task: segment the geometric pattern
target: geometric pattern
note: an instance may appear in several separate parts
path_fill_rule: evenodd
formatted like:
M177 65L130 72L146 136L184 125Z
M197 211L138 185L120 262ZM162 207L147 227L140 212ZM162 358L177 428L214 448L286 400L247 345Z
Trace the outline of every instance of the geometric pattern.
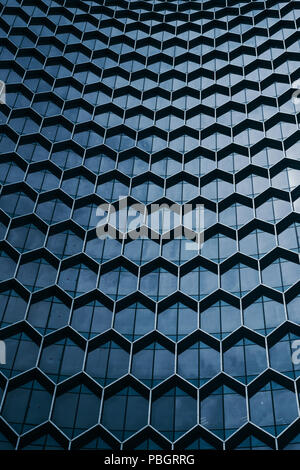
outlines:
M294 1L208 1L42 0L34 3L23 0L0 0L0 79L6 83L6 103L0 105L0 256L0 338L7 346L7 363L0 366L0 447L24 449L300 449L299 365L292 363L293 342L300 339L300 270L299 113L292 101L292 83L299 78L299 5ZM96 207L107 202L118 208L118 196L128 196L129 204L176 203L205 205L205 242L199 252L185 250L185 239L172 239L98 240Z

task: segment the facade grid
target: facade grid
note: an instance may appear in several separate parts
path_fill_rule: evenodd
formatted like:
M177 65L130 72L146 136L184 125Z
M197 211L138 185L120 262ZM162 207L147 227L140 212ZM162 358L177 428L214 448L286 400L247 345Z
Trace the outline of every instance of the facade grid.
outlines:
M5 99L0 105L0 336L6 347L6 362L0 365L0 449L180 449L300 449L299 362L294 353L300 339L299 188L299 102L296 83L300 78L300 1L69 0L0 0L0 79L5 86ZM187 249L186 241L171 230L169 237L97 238L98 206L107 202L118 211L121 197L127 197L129 206L140 202L150 211L152 203L204 205L204 243L197 251Z

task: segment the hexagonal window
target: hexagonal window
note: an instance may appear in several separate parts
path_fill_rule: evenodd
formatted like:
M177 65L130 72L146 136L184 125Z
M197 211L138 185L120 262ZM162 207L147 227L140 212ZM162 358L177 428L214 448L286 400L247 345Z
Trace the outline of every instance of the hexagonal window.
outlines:
M34 340L25 333L21 332L13 335L5 339L6 349L6 363L1 366L1 372L6 376L10 378L20 374L23 372L35 367L39 352L39 345L34 342Z
M164 188L158 185L151 181L147 181L143 183L133 187L131 191L131 193L132 197L145 204L151 203L163 197L164 193Z
M298 240L300 240L300 225L298 222L294 222L296 223L293 223L287 228L279 234L278 233L279 246L293 251L298 252L300 251L299 244Z
M152 133L152 135L151 135L140 140L139 139L138 145L141 149L148 153L155 153L167 147L167 143L166 140Z
M218 168L227 172L234 173L238 172L240 170L246 166L249 165L249 159L248 157L241 154L233 153L225 157L218 161Z
M70 140L72 133L72 131L66 125L61 122L59 122L55 124L47 123L44 124L41 130L41 134L45 136L46 138L52 142L58 142L68 140Z
M102 153L98 154L97 152L97 155L87 155L84 162L84 166L92 171L98 175L109 171L115 168L115 160L110 156L106 155Z
M78 89L68 83L67 85L62 85L56 86L54 90L55 94L59 96L61 98L66 101L74 99L79 99L81 96L81 91L78 86ZM66 69L65 73L66 77L72 75L72 72L71 72ZM60 64L59 66L60 70L62 67Z
M101 303L97 300L94 300L79 307L75 308L72 315L71 326L83 336L88 339L102 333L111 327L112 319L112 312Z
M226 350L223 354L223 363L224 371L229 375L243 383L248 384L264 370L268 367L265 348L253 342L246 338L242 338L242 339Z
M35 291L46 287L54 284L56 277L56 268L50 264L47 260L42 257L24 263L20 265L18 270L17 277L20 282L28 289L31 291Z
M296 323L300 323L300 295L297 295L294 299L290 300L287 305L288 318Z
M177 283L178 279L177 276L171 273L163 268L158 268L140 278L140 291L147 295L151 298L157 301L161 300L166 297L170 295L177 290Z
M168 132L172 131L181 127L184 125L184 119L180 118L177 116L172 114L168 114L168 115L156 120L156 124L159 128L164 130Z
M248 255L256 258L260 258L270 251L276 246L276 242L275 235L271 233L266 232L262 230L255 230L245 237L239 242L240 246L240 251Z
M170 103L169 99L163 98L164 97L157 95L159 96L152 96L149 98L145 98L145 95L143 98L142 105L148 109L155 110L164 109L162 108L166 107L170 105ZM148 68L151 69L151 64ZM156 68L158 64L155 64L155 66ZM156 82L154 86L157 86Z
M260 296L257 300L243 310L244 322L245 326L254 330L261 334L266 335L272 331L278 326L285 321L285 313L283 304L275 301L274 300L264 296Z
M218 374L220 371L220 353L202 341L197 341L183 351L178 354L178 374L187 380L197 387L201 386Z
M9 389L6 395L2 411L2 416L14 429L18 434L22 434L39 425L48 420L52 399L52 394L43 386L41 382L37 380L26 382L16 388Z
M219 217L221 223L230 227L237 229L244 225L253 219L253 208L237 203L231 204L231 206L220 212Z
M214 304L200 313L200 328L206 332L219 339L223 339L239 327L241 326L241 316L240 309L233 306L223 301L219 301Z
M124 440L141 429L147 424L148 418L148 401L146 397L142 395L132 387L130 386L123 389L111 396L108 396L104 401L101 424L106 428L120 440Z
M283 258L279 258L273 262L273 263L262 270L262 282L266 285L280 291L285 291L299 280L300 276L300 264L289 261Z
M39 169L38 171L30 172L27 174L26 181L30 186L38 192L49 191L59 187L59 178L49 170L43 170Z
M94 121L98 123L99 125L103 127L108 128L114 127L120 125L123 121L123 117L117 114L110 111L106 112L104 112L100 114L96 114L94 118Z
M34 250L43 246L45 238L45 234L34 224L29 223L23 226L16 227L10 228L9 233L7 239L10 243L15 248L22 253L28 251Z
M193 159L191 160L186 159L184 163L184 170L188 173L192 174L198 177L207 174L215 169L217 165L215 161L205 157L206 156L198 155L197 156L193 155Z
M224 199L228 196L234 191L233 186L234 185L230 182L225 181L219 178L216 178L216 179L205 185L205 186L201 187L201 195L205 197L210 200L218 202L223 199Z
M237 243L235 239L230 238L226 236L221 233L219 233L205 241L201 249L201 255L215 262L219 263L231 256L237 251Z
M99 345L93 345L88 352L85 370L91 377L103 386L107 385L113 382L128 373L129 359L129 352L125 350L122 346L115 341L108 341Z
M63 289L70 295L74 297L81 295L96 288L96 284L97 278L97 273L91 269L83 263L80 264L67 268L61 271L58 282L59 286Z
M153 387L163 381L174 373L175 362L174 353L172 352L157 341L153 341L152 343L133 354L131 373L146 385L149 387Z
M257 270L245 265L241 263L238 263L226 272L221 275L221 288L239 297L243 296L250 291L260 284L259 275Z
M104 76L102 80L109 88L114 89L118 89L128 85L128 80L120 75L118 72L114 71L113 75L108 76ZM99 60L101 60L103 65L103 60L107 61L110 65L111 66L112 65L112 61L107 58L105 59L103 58ZM115 46L116 48L116 45L112 45L112 51L114 47ZM128 46L123 49L123 47L122 46L122 51L128 47ZM99 62L98 63L100 66Z
M297 379L300 374L299 348L299 336L289 332L278 340L278 342L269 348L269 352L270 362L271 367L281 373L293 379Z
M46 72L53 77L57 78L61 78L66 77L70 75L70 72L68 68L63 65L56 62L51 64L45 66L45 68Z
M271 147L267 147L262 150L254 155L253 155L252 159L252 163L261 166L269 168L284 158L284 154L282 150L270 148Z
M166 192L166 196L171 199L171 200L180 204L189 201L193 199L199 195L199 187L186 181L181 181L171 186L167 187Z
M114 329L131 341L133 341L148 333L154 329L154 324L155 316L153 312L140 303L136 303L116 313L114 323Z
M74 123L79 123L89 121L91 120L92 114L86 109L83 107L79 106L77 107L65 108L63 114L65 117Z
M15 86L13 91L8 90L6 94L6 103L12 108L17 108L15 109L30 107L30 105L31 99L30 99L26 96L24 92L18 91L16 93ZM33 61L34 61L33 57L29 57L30 61L32 66L33 66ZM40 63L37 61L36 65L40 66ZM25 55L24 60L28 59L28 55L27 58Z
M46 148L35 141L35 142L20 144L17 149L18 154L28 162L33 162L42 161L48 159L49 152Z
M298 126L296 123L284 122L282 118L281 122L279 122L272 127L267 130L266 131L266 137L271 139L282 140L297 132L298 128Z
M100 128L96 130L98 131L92 130L79 130L75 131L73 138L73 140L85 148L88 148L101 145L103 142L102 129Z
M100 278L99 289L114 300L118 300L129 294L133 292L137 289L137 277L125 268L123 267L119 267L115 269L104 274L101 274Z
M0 250L0 261L1 265L0 276L0 281L2 281L6 279L12 278L14 275L16 267L16 261L10 257L10 255L3 250Z
M258 121L262 122L272 117L276 112L276 108L268 105L263 104L261 105L256 107L248 113L249 118ZM271 95L273 99L275 97L274 92L277 93L274 89L275 87L271 85L272 90ZM269 94L268 91L270 92L270 87L266 87L268 88L264 88L264 93ZM278 85L278 83L275 84Z
M70 311L69 307L64 304L60 299L54 296L49 297L34 303L32 302L30 305L27 317L27 321L36 329L42 334L44 335L61 328L67 325L69 319Z
M263 204L256 208L256 217L264 221L269 222L273 224L278 222L285 217L290 213L291 213L292 209L290 201L288 201L272 197L265 202Z
M52 421L71 439L82 433L96 424L98 421L100 406L100 396L93 391L90 387L83 384L80 384L67 390L59 393L56 396L52 416Z
M73 198L79 198L89 194L92 194L94 191L94 183L89 180L83 176L79 175L72 178L64 179L61 186L62 189Z
M61 111L61 107L56 103L60 101L58 99L54 100L50 98L44 99L40 99L37 94L37 97L32 106L35 111L44 117L49 117L57 115L60 115Z
M21 168L10 158L10 161L0 163L0 181L2 185L13 183L20 181L23 181L23 179L25 171Z
M151 171L156 174L164 178L166 178L175 174L179 173L182 169L182 164L181 162L169 157L165 157L161 159L152 163L151 167Z
M119 159L117 167L119 171L130 177L136 176L143 173L147 171L149 166L149 163L143 160L137 156L129 156L131 157L124 160Z
M62 150L54 151L50 156L52 162L53 162L62 169L66 169L73 168L82 164L82 156L76 152L71 148L67 147Z
M247 410L245 397L228 387L223 385L216 390L200 402L200 423L216 435L222 439L226 439L228 437L247 422Z
M107 181L104 183L99 184L97 188L97 193L107 201L110 202L114 201L120 198L128 195L129 189L127 185L115 178L114 179Z
M289 158L293 159L298 160L298 143L296 143L290 147L286 150L286 156ZM282 158L284 158L284 154L282 153L281 152ZM271 149L272 151L274 150L272 149Z
M152 126L153 121L150 118L143 114L136 114L138 115L131 116L127 118L126 117L125 123L127 126L137 131L144 129L148 127Z
M52 380L57 383L61 382L74 375L80 372L82 369L84 357L84 350L81 348L69 338L65 337L50 344L44 344L41 353L39 361L39 368Z
M47 224L55 224L64 220L68 219L70 216L71 208L66 204L59 198L53 198L53 199L41 202L38 203L35 211L37 215L43 219Z
M183 153L187 153L199 146L199 138L192 136L184 134L174 139L170 142L170 148L178 152Z
M84 100L86 100L86 101L94 106L102 105L107 103L111 101L111 98L109 94L109 96L105 93L99 90L97 91L92 90L90 91L86 91L83 95Z
M185 391L178 387L174 387L154 400L152 404L151 417L151 423L153 427L166 436L169 440L174 441L187 432L197 424L197 401L196 396L192 396Z
M24 319L25 314L27 305L27 302L13 289L11 289L0 293L0 324L1 328Z
M272 186L277 188L281 190L290 191L294 189L298 186L299 176L299 170L293 168L287 167L279 173L272 177Z
M120 241L110 238L105 239L93 238L95 239L88 240L85 247L85 253L91 257L99 263L103 263L112 259L120 255L121 253L122 245Z
M53 233L49 235L47 242L47 248L54 254L61 259L81 253L83 244L83 240L71 230L65 230L59 233Z
M127 95L127 93L119 96L115 95L112 100L114 104L118 106L123 109L128 109L133 108L140 105L140 99L136 97L129 93Z
M89 53L84 50L85 53L84 53L76 48L78 50L70 51L65 51L64 53L64 57L65 57L73 64L81 64L89 62L90 58L90 53Z
M2 194L0 202L0 208L7 213L10 217L15 217L31 213L34 207L35 202L30 198L22 191L16 191L11 194Z
M234 110L231 110L222 115L218 117L217 118L217 122L218 122L222 125L226 124L229 127L233 127L241 123L246 119L246 116L244 112L242 112ZM232 44L231 42L231 47L234 46L233 42Z
M81 207L76 208L73 213L72 219L85 229L95 228L99 222L99 216L97 216L97 212L98 206L96 203L90 203L92 204L87 204Z
M144 264L159 256L160 248L160 244L148 238L142 239L144 238L140 238L131 241L125 244L124 251L124 255L129 259L135 263L139 265Z
M266 431L276 436L279 434L298 417L297 405L294 391L285 388L279 384L273 381L270 381L250 398L249 402L250 412L250 419L252 422Z
M189 272L182 277L180 281L180 287L181 291L194 298L198 300L208 295L218 288L218 275L210 271L203 267L198 267Z
M202 142L202 146L206 147L212 151L216 152L231 144L232 142L231 137L222 133L218 132L216 132L201 140L203 141Z
M36 133L39 131L40 124L36 119L32 119L29 115L22 116L16 117L12 117L9 121L9 125L20 135Z
M182 264L198 255L198 251L199 247L198 244L192 241L187 238L182 236L183 237L172 239L163 243L162 248L162 256L166 258L167 260L172 262L178 265Z
M82 83L87 84L95 83L99 83L99 81L101 73L100 71L96 70L94 72L91 70L79 70L75 72L74 71L73 77ZM91 40L87 40L82 41L87 45L89 41L92 42L94 41L95 43L99 40L93 39L89 39ZM58 34L57 37L59 36Z
M31 77L25 78L24 83L33 93L42 93L51 91L52 85L50 81L50 77L46 80L39 74L40 75L35 78ZM49 100L46 101L49 102Z
M120 67L121 67L130 73L138 71L141 71L145 66L143 59L138 60L130 59L128 60L124 60L126 61L121 60Z
M179 302L173 305L160 313L159 312L157 323L157 329L162 333L167 336L174 341L179 341L184 337L188 335L197 328L197 318L198 316L196 312L183 304Z

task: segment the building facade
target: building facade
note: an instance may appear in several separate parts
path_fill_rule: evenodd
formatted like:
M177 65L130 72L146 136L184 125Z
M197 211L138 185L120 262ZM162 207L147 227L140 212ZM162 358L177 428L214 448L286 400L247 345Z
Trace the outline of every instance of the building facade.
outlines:
M299 111L299 1L206 1L44 0L38 1L0 0L0 69L1 89L0 120L0 254L0 389L0 448L5 449L271 449L300 449L299 379L300 364L299 167ZM153 205L182 208L187 206L193 215L200 206L204 213L203 244L191 242L186 232L176 232L176 220L163 230L167 210L157 211ZM107 236L98 237L97 227L107 208L118 218L121 201L126 201L126 214L136 214L136 204L142 204L145 230L126 237L110 223ZM157 227L149 227L150 215L160 214Z

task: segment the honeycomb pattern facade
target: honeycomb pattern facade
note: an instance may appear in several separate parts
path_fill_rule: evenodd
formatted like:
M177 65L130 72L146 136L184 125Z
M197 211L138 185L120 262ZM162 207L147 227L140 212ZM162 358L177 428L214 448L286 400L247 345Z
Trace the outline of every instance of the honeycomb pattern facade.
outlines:
M300 1L210 1L40 0L0 0L0 79L6 83L6 103L0 105L0 168L1 186L0 211L0 338L7 346L7 362L0 366L0 448L5 449L295 449L300 448L299 380L300 366L291 360L295 341L300 339L299 192L299 114L292 100L292 83L299 78ZM186 251L183 239L98 240L96 208L105 201L117 206L119 196L128 196L129 203L200 203L205 205L205 242L200 252Z

